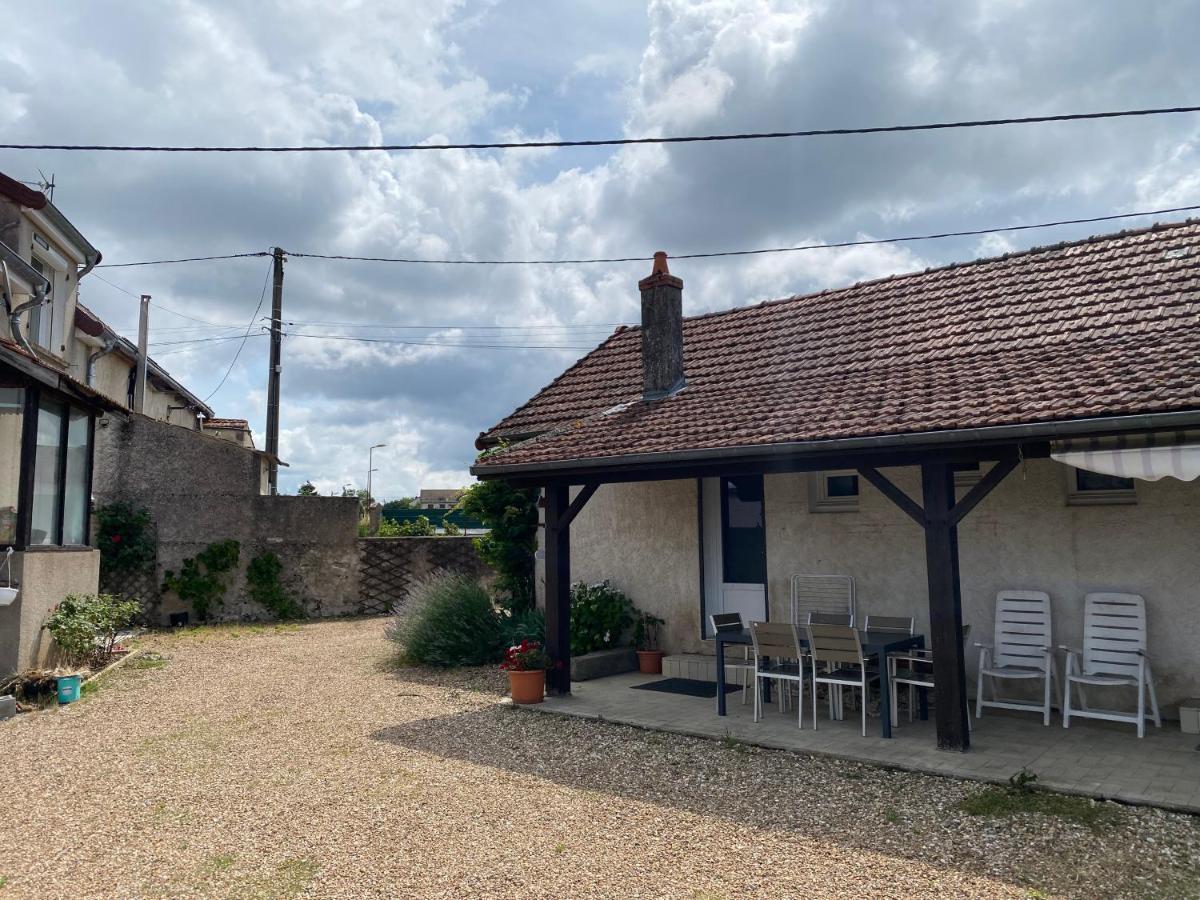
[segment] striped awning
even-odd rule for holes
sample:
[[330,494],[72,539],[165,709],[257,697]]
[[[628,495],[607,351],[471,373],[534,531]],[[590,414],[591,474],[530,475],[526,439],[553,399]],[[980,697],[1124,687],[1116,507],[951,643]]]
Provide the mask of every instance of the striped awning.
[[1190,481],[1200,477],[1200,434],[1193,432],[1174,432],[1147,435],[1085,439],[1056,442],[1051,447],[1051,458],[1076,468],[1113,476],[1151,481],[1171,477],[1184,481]]

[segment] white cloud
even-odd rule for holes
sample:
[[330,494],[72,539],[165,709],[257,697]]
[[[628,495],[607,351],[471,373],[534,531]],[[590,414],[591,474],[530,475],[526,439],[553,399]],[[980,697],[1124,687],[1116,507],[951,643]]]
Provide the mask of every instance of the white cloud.
[[[1,52],[0,122],[9,141],[268,143],[412,142],[530,136],[730,132],[870,124],[1184,103],[1200,71],[1194,51],[1200,23],[1181,5],[1156,12],[1075,1],[1049,6],[991,1],[860,5],[796,0],[593,0],[544,7],[503,0],[468,4],[459,0],[239,3],[142,0],[126,5],[16,3]],[[1197,125],[1192,117],[959,132],[586,151],[225,156],[0,154],[0,169],[20,179],[55,172],[58,205],[114,261],[284,247],[290,250],[430,258],[562,258],[781,246],[1062,218],[1197,201]],[[554,377],[580,351],[471,349],[288,338],[283,379],[283,483],[293,488],[310,477],[324,491],[365,482],[366,446],[384,440],[375,492],[385,497],[465,481],[474,436]],[[558,345],[597,343],[605,333],[565,327],[634,320],[642,265],[504,268],[355,264],[292,259],[287,263],[285,317],[295,332],[413,337],[415,330],[348,329],[330,322],[521,327],[523,331],[443,331],[441,341]],[[709,261],[678,261],[687,312],[707,311],[1056,240],[1085,228],[936,243],[850,248]],[[191,316],[246,326],[261,295],[269,262],[253,259],[210,265],[108,270],[103,276]],[[251,341],[215,403],[220,415],[246,415],[262,428],[266,341]],[[164,357],[172,372],[205,396],[228,366],[238,344],[221,342]],[[84,300],[120,327],[133,325],[135,300],[89,278]],[[196,325],[157,310],[157,328]]]

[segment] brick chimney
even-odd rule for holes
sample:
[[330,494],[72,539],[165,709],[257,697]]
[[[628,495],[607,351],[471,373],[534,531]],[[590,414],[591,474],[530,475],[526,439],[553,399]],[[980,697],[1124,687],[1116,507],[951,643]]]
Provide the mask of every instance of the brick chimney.
[[682,306],[682,280],[669,274],[666,252],[659,251],[654,254],[652,274],[639,282],[641,301],[642,353],[644,382],[643,399],[649,401],[663,398],[676,392],[685,385],[683,350]]

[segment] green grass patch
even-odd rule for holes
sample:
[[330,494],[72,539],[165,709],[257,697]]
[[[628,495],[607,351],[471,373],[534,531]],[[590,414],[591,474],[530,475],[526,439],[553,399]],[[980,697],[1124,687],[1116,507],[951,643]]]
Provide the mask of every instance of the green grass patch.
[[319,870],[319,865],[313,861],[305,858],[296,858],[287,860],[276,867],[274,878],[265,886],[268,891],[268,896],[283,898],[293,897],[300,893]]
[[1118,811],[1112,804],[1081,797],[1055,793],[1041,789],[990,786],[960,801],[959,808],[968,815],[988,817],[1006,817],[1024,814],[1035,814],[1067,820],[1097,830],[1116,822]]
[[0,875],[0,890],[7,886],[8,880],[6,876]]
[[202,865],[201,868],[202,873],[209,875],[226,871],[233,867],[236,861],[236,857],[232,854],[220,854],[209,857]]
[[166,658],[160,654],[152,652],[145,652],[130,660],[123,666],[124,669],[139,670],[149,670],[161,668],[165,666],[167,662]]

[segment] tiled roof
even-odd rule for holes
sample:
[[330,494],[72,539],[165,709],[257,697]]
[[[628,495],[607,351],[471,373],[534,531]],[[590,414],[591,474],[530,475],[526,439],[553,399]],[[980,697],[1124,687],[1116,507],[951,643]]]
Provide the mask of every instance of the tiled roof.
[[684,321],[686,388],[673,397],[648,403],[641,400],[640,328],[619,331],[479,439],[482,447],[504,439],[516,443],[481,459],[477,466],[555,463],[621,456],[904,434],[1121,415],[1200,409],[1200,221],[1190,220],[858,284],[851,287],[689,318]]
[[244,419],[218,418],[209,418],[204,421],[203,428],[206,429],[249,430],[248,420]]

